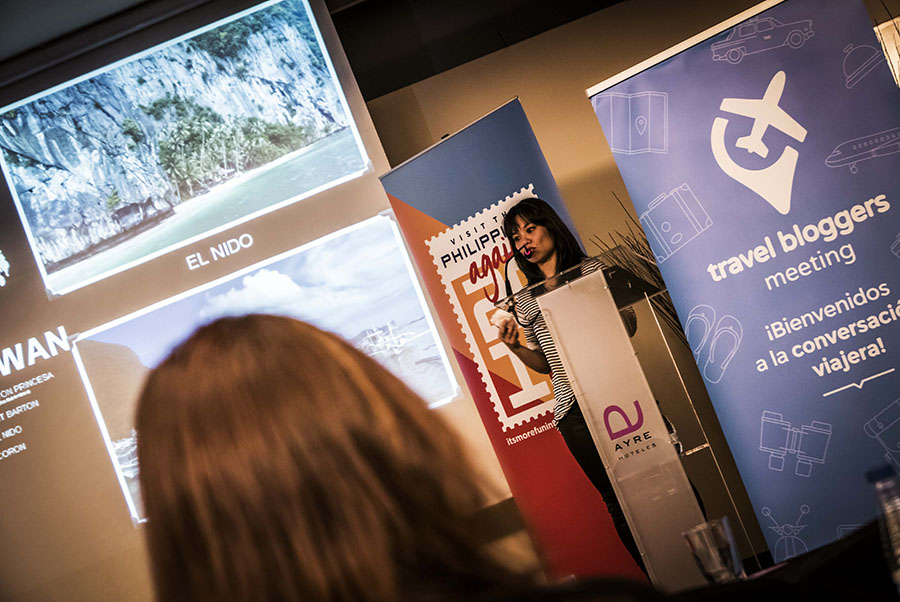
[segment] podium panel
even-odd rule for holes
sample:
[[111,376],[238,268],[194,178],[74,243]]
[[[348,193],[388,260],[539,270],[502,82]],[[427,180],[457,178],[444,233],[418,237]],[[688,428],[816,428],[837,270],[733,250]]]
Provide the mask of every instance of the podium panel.
[[704,581],[680,533],[705,521],[677,454],[670,441],[665,423],[635,355],[602,271],[598,270],[536,297],[576,396],[654,584],[670,592],[703,585]]

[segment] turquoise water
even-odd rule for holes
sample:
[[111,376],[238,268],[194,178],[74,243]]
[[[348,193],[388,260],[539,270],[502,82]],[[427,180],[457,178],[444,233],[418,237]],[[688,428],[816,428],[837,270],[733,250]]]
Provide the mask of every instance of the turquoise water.
[[79,262],[48,275],[48,287],[55,292],[76,288],[84,281],[108,276],[123,266],[194,237],[239,220],[266,208],[319,187],[344,176],[362,170],[365,166],[351,130],[347,129],[312,144],[299,154],[282,163],[248,174],[243,181],[223,185],[200,197],[186,201],[177,207],[175,214],[151,229],[88,257]]

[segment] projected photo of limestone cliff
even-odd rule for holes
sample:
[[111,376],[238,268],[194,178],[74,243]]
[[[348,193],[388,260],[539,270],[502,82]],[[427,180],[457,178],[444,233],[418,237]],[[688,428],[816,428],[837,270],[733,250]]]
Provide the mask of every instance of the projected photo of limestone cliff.
[[304,0],[285,0],[253,10],[150,50],[24,101],[0,109],[0,162],[49,292],[62,295],[147,261],[162,254],[355,177],[367,168],[369,162]]
[[137,398],[146,374],[197,327],[218,317],[256,313],[266,313],[293,316],[340,335],[394,373],[433,407],[452,399],[459,390],[409,263],[396,225],[387,217],[376,217],[220,280],[208,284],[78,336],[72,350],[134,520],[143,520],[138,484],[138,471],[133,417]]

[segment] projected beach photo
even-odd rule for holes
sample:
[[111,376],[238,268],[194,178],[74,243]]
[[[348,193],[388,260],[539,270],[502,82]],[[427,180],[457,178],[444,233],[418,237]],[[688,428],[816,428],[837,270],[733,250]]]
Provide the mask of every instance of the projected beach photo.
[[393,221],[379,216],[251,268],[80,335],[72,349],[135,521],[142,520],[133,420],[137,397],[146,374],[166,356],[171,349],[201,325],[218,317],[254,313],[269,313],[292,316],[339,334],[390,370],[433,407],[452,399],[457,394],[457,386]]
[[369,163],[306,3],[301,0],[283,0],[221,22],[29,99],[0,109],[0,162],[48,290],[57,296],[90,284],[179,247],[357,176]]

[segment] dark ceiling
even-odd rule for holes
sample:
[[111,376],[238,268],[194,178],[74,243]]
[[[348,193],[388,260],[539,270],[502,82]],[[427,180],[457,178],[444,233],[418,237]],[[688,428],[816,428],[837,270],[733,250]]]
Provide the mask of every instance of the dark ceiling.
[[332,11],[332,18],[364,97],[368,100],[403,87],[617,3],[621,0],[457,0],[364,0],[342,10]]
[[[413,83],[614,4],[620,0],[410,0],[325,0],[364,97],[368,100]],[[227,2],[218,0],[32,0],[0,0],[0,87],[10,84],[46,66],[66,60],[151,25]]]
[[[325,0],[365,99],[370,100],[624,0]],[[0,0],[0,100],[10,100],[21,93],[16,83],[45,68],[77,58],[101,47],[99,54],[114,53],[113,41],[137,36],[152,44],[154,25],[178,22],[178,27],[197,27],[209,22],[209,14],[225,15],[260,1],[257,0]],[[898,15],[900,0],[863,0],[878,23]],[[80,63],[70,67],[76,71],[82,67]]]

